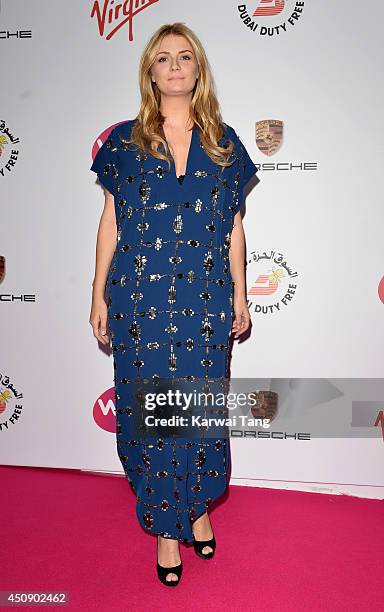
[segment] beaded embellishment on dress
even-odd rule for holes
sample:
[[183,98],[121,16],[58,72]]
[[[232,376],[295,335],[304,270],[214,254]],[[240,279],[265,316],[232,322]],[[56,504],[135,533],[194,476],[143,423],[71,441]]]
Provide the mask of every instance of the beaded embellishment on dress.
[[135,491],[137,516],[143,528],[152,533],[187,542],[193,542],[191,523],[204,513],[210,504],[226,490],[230,463],[229,440],[224,438],[194,439],[159,437],[152,443],[139,437],[134,426],[135,408],[133,387],[136,380],[176,379],[182,381],[228,378],[228,356],[233,314],[233,287],[229,259],[230,240],[235,216],[242,204],[244,185],[258,171],[234,129],[226,125],[221,147],[229,138],[235,145],[232,165],[225,168],[213,162],[202,146],[197,127],[193,128],[185,175],[176,177],[174,166],[169,167],[166,161],[138,149],[128,141],[135,119],[117,125],[97,153],[91,168],[114,197],[117,229],[117,242],[106,282],[109,327],[113,354],[117,451],[127,479]]

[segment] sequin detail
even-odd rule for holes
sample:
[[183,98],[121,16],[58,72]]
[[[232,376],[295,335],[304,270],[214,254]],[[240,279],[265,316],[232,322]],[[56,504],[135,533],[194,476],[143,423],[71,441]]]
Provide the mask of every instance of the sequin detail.
[[187,542],[192,542],[191,524],[226,490],[230,461],[229,440],[225,438],[215,439],[156,438],[152,443],[137,436],[134,429],[133,388],[135,380],[179,379],[184,382],[211,378],[228,379],[229,343],[233,311],[233,286],[229,262],[230,239],[235,215],[241,204],[243,186],[256,168],[233,129],[227,125],[224,141],[228,137],[235,142],[233,165],[224,169],[211,161],[200,144],[197,127],[193,131],[185,175],[176,177],[173,166],[170,172],[165,162],[131,148],[128,142],[134,119],[117,126],[97,154],[91,169],[97,173],[100,181],[114,194],[118,239],[108,275],[106,289],[109,327],[113,353],[116,414],[116,437],[118,454],[128,480],[136,494],[138,519],[143,528],[150,532]]

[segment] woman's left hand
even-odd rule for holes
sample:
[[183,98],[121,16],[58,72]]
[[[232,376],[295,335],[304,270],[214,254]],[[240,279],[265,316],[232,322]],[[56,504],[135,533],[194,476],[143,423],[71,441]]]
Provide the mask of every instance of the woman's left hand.
[[247,331],[250,325],[250,316],[248,307],[247,302],[245,296],[238,297],[234,296],[234,318],[232,328],[232,333],[235,332],[235,338],[237,338],[246,331]]

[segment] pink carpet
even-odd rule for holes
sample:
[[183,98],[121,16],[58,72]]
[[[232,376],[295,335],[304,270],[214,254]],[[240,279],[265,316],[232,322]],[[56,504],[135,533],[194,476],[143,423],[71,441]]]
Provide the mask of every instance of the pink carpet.
[[70,596],[69,610],[100,611],[196,610],[287,611],[374,611],[383,609],[384,593],[384,558],[383,501],[362,499],[354,497],[231,486],[225,502],[216,505],[210,515],[218,544],[215,558],[209,561],[199,560],[191,547],[181,546],[184,569],[180,585],[172,589],[162,585],[158,580],[155,568],[155,537],[146,534],[136,520],[134,495],[124,477],[99,476],[68,470],[10,467],[0,467],[1,487],[3,493],[1,542],[2,554],[0,590],[67,591]]

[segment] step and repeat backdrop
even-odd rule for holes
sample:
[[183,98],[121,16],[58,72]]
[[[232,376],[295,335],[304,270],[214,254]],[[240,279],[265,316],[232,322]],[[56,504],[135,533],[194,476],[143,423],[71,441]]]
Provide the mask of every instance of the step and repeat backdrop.
[[89,166],[114,124],[136,117],[140,103],[138,65],[143,48],[154,31],[163,24],[182,21],[197,33],[208,56],[224,121],[235,128],[259,170],[259,181],[246,198],[243,220],[247,246],[247,293],[253,328],[243,341],[233,343],[231,363],[232,389],[254,391],[258,402],[242,408],[243,423],[230,429],[232,454],[231,483],[384,497],[384,397],[383,356],[384,270],[382,182],[383,134],[382,28],[384,8],[381,2],[370,2],[362,12],[360,0],[323,1],[259,0],[251,2],[187,0],[0,0],[0,52],[2,72],[0,99],[0,190],[1,204],[0,265],[0,463],[10,465],[73,468],[124,474],[115,449],[115,415],[112,353],[96,341],[89,322],[97,230],[105,194]]

